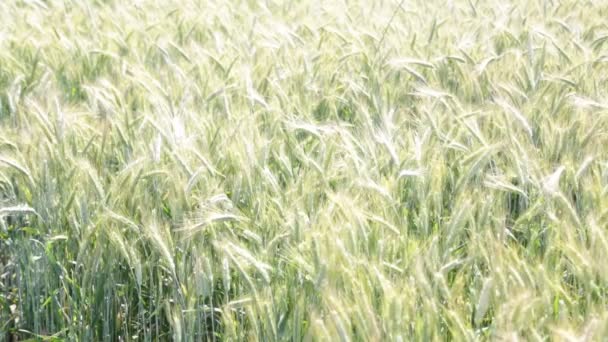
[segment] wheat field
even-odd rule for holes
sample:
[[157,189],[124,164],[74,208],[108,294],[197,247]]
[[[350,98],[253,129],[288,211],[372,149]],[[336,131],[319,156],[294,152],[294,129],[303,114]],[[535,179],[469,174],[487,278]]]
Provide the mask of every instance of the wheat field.
[[329,0],[167,0],[163,1],[75,0],[9,0],[0,2],[0,341],[473,341],[601,341],[608,337],[608,5],[607,1],[534,0]]

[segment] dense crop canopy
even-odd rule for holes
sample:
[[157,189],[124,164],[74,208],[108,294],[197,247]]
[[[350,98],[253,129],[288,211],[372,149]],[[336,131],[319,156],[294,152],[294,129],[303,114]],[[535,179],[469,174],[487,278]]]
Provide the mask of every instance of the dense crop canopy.
[[607,1],[491,0],[218,1],[0,0],[0,342],[33,338],[82,341],[229,340],[291,341],[524,340],[601,339],[608,335],[608,11]]

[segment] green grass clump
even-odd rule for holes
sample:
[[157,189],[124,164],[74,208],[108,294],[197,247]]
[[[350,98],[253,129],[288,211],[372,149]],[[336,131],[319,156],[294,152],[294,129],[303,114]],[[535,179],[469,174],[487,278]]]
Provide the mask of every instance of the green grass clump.
[[0,2],[0,341],[33,340],[61,341],[252,340],[268,341],[601,340],[608,334],[608,6],[602,1],[363,1],[127,1],[16,0]]

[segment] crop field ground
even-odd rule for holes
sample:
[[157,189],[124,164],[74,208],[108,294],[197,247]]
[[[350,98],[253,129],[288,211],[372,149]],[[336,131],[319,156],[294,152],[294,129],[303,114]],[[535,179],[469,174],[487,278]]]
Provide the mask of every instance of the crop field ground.
[[458,341],[481,340],[524,341],[602,341],[608,337],[608,2],[555,0],[305,0],[301,1],[205,0],[127,1],[111,0],[0,0],[0,341]]

